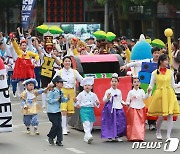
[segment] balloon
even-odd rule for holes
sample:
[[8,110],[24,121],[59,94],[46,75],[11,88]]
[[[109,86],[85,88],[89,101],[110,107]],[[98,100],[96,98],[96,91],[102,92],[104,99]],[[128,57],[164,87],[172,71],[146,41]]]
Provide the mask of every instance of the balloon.
[[59,27],[57,26],[53,26],[49,28],[49,32],[52,34],[60,34],[64,31]]
[[46,25],[41,25],[37,27],[36,26],[37,31],[42,34],[46,33],[48,30],[48,26]]
[[109,31],[106,35],[106,37],[108,41],[112,41],[116,36],[114,33],[110,32]]

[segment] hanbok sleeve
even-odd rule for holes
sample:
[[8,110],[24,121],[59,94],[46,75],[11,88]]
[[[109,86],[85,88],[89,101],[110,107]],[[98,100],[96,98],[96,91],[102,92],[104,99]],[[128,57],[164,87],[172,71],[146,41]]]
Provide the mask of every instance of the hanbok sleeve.
[[38,54],[31,51],[28,51],[30,57],[35,57],[35,60],[39,60],[39,55]]
[[142,95],[142,97],[144,100],[148,98],[149,96],[149,94],[147,92],[146,95],[143,89],[141,89]]
[[122,104],[126,105],[127,104],[123,101],[122,97],[122,94],[120,90],[119,89],[120,96],[120,100]]
[[151,74],[151,78],[149,86],[152,90],[153,88],[153,87],[156,81],[156,79],[155,75],[156,71],[155,71]]
[[16,41],[14,40],[13,39],[12,44],[14,49],[18,56],[22,55],[22,52],[19,47]]
[[129,91],[126,99],[126,104],[130,105],[132,96],[131,91]]
[[103,98],[103,102],[105,102],[105,103],[109,101],[108,97],[107,99],[107,94],[109,93],[107,89],[106,91]]

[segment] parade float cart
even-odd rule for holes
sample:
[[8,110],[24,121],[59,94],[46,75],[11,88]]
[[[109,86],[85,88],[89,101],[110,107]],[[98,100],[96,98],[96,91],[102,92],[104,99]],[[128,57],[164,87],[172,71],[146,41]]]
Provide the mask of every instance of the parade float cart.
[[[125,72],[121,72],[119,67],[124,65],[124,63],[122,59],[119,55],[115,54],[106,54],[104,55],[89,55],[74,57],[72,58],[73,62],[73,68],[78,70],[79,73],[84,77],[90,76],[95,78],[93,88],[93,92],[96,93],[99,99],[100,103],[100,107],[95,109],[96,122],[94,124],[94,128],[100,128],[101,126],[101,118],[102,110],[104,106],[104,104],[103,100],[102,100],[106,90],[110,88],[110,77],[111,79],[113,73],[118,73],[119,77],[119,87],[118,87],[121,91],[122,92],[123,100],[126,100],[126,98],[128,91],[132,89],[132,86],[131,77],[125,77]],[[75,115],[74,113],[69,123],[69,125],[77,129],[81,130],[83,129],[80,118],[79,111],[80,109],[75,108]],[[82,87],[77,86],[77,90],[76,88],[77,93],[78,93],[83,90]]]

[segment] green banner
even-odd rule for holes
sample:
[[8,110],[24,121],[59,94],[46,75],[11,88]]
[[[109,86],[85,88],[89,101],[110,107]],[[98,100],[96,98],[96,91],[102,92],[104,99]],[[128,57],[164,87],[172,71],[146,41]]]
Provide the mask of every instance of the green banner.
[[84,74],[84,77],[88,77],[101,78],[111,78],[113,73],[97,73],[95,74]]

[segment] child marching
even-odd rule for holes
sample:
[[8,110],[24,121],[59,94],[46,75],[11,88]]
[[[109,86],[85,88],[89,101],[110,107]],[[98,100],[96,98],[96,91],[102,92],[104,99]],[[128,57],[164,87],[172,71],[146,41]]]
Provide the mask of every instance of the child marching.
[[93,137],[91,133],[93,126],[93,124],[95,121],[94,107],[99,107],[100,104],[97,95],[95,93],[91,92],[92,86],[94,83],[94,78],[88,77],[85,77],[81,83],[81,86],[83,86],[84,90],[80,93],[78,95],[75,99],[75,106],[78,108],[80,108],[80,114],[81,120],[83,124],[83,128],[85,133],[84,137],[84,141],[88,143],[89,145],[93,141]]
[[120,142],[122,141],[121,137],[126,135],[126,119],[122,104],[122,103],[125,104],[125,103],[122,99],[122,94],[120,90],[118,89],[117,89],[119,81],[118,76],[119,75],[115,73],[112,75],[111,82],[111,88],[107,90],[106,90],[103,100],[105,103],[105,105],[102,112],[102,117],[101,134],[101,138],[106,138],[110,140],[111,142],[114,137],[116,141]]
[[133,78],[133,89],[129,91],[126,102],[129,106],[129,108],[127,112],[127,139],[130,141],[142,141],[144,140],[145,132],[145,126],[146,114],[145,105],[143,101],[144,98],[145,100],[148,96],[147,94],[146,96],[143,89],[139,89],[140,83],[139,79],[137,78]]
[[37,82],[35,79],[31,78],[31,79],[26,80],[22,83],[25,85],[25,91],[23,91],[21,95],[22,103],[21,101],[22,109],[22,114],[24,115],[23,120],[25,125],[27,129],[27,134],[30,134],[30,126],[33,126],[34,128],[34,133],[37,135],[39,135],[39,132],[37,131],[37,127],[39,123],[38,120],[38,115],[37,115],[42,109],[41,105],[37,103],[37,96],[48,90],[48,88],[39,90],[35,90],[34,87],[36,86]]
[[54,89],[48,93],[47,102],[47,113],[49,120],[52,124],[52,126],[47,136],[50,138],[48,138],[49,144],[54,145],[54,139],[57,137],[56,145],[59,146],[63,146],[62,141],[63,140],[62,135],[62,131],[61,120],[62,122],[60,107],[61,102],[66,102],[70,99],[68,95],[68,98],[65,98],[63,92],[62,93],[61,89],[63,86],[63,82],[65,82],[60,76],[56,76],[52,81],[54,85]]

